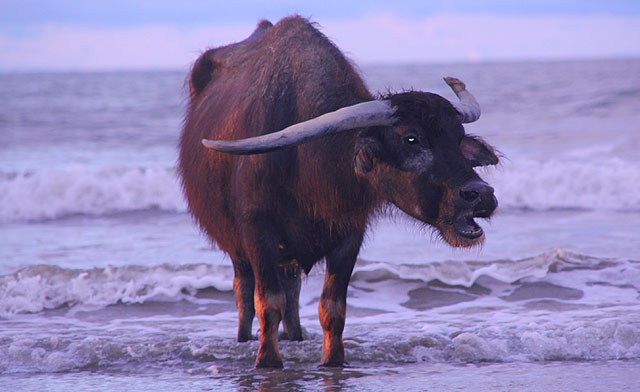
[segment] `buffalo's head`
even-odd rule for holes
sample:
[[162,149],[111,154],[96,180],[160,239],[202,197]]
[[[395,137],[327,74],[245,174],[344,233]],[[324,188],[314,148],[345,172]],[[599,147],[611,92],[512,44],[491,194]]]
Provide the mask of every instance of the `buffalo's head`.
[[252,154],[266,152],[302,143],[335,133],[350,130],[359,130],[354,153],[354,168],[357,174],[368,181],[381,199],[392,203],[409,215],[436,228],[446,242],[453,246],[470,247],[481,243],[484,238],[483,230],[473,219],[490,217],[498,205],[491,186],[482,181],[473,168],[478,166],[495,165],[498,160],[493,148],[479,138],[465,134],[463,124],[477,120],[480,115],[479,105],[460,80],[453,78],[444,78],[461,101],[454,104],[439,95],[421,92],[409,92],[391,95],[383,99],[353,105],[292,126],[281,131],[252,138],[232,141],[203,140],[204,146],[220,151],[238,154]]

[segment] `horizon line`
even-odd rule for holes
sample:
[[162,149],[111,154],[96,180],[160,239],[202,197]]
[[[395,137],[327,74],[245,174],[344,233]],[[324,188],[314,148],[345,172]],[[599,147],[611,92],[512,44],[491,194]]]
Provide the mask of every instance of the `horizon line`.
[[[453,59],[451,60],[422,60],[408,61],[404,60],[396,61],[365,61],[355,64],[356,68],[361,69],[365,67],[396,67],[419,66],[444,66],[448,65],[455,66],[464,66],[502,64],[539,63],[559,63],[582,62],[613,61],[635,61],[640,60],[640,55],[627,55],[589,56],[561,57],[554,56],[544,57],[530,57],[492,58],[476,60]],[[15,74],[54,74],[77,73],[112,73],[145,72],[189,72],[191,65],[184,67],[162,66],[141,66],[107,67],[103,68],[97,67],[71,68],[62,67],[60,68],[21,68],[6,69],[0,68],[0,75]]]

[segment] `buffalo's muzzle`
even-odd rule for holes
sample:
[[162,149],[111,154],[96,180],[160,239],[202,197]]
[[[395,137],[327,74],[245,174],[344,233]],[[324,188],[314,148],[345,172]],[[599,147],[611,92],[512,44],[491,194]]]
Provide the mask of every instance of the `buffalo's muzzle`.
[[458,199],[456,203],[458,207],[458,211],[457,216],[454,222],[454,228],[457,234],[463,237],[473,240],[479,239],[484,233],[482,229],[474,220],[474,218],[487,218],[491,216],[497,207],[497,200],[494,195],[494,189],[486,183],[480,180],[476,180],[467,183],[458,189]]
[[494,189],[486,183],[482,181],[472,181],[461,187],[459,191],[459,195],[464,204],[466,204],[469,209],[473,211],[473,216],[483,218],[491,216],[497,207],[498,203],[494,195]]

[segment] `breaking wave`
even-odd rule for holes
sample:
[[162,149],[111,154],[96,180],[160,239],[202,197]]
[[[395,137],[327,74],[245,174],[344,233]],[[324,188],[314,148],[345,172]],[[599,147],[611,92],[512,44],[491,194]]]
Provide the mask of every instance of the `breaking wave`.
[[636,162],[625,161],[618,159],[611,159],[596,162],[572,160],[566,161],[553,160],[543,161],[522,160],[505,163],[502,169],[493,170],[485,178],[494,187],[501,206],[510,208],[542,210],[556,209],[640,210],[640,165]]
[[[346,356],[351,363],[474,363],[478,362],[640,359],[640,321],[634,312],[640,280],[640,262],[590,257],[559,249],[521,260],[499,260],[491,262],[440,262],[423,265],[394,265],[360,260],[353,275],[345,337]],[[83,269],[68,269],[42,265],[27,267],[15,273],[0,277],[0,312],[6,329],[0,338],[0,372],[56,372],[83,369],[104,369],[164,366],[188,368],[205,373],[241,367],[252,368],[259,342],[237,343],[234,338],[237,316],[232,291],[233,272],[230,265],[191,264],[181,266],[161,265],[148,267],[134,266]],[[322,340],[317,318],[317,303],[323,279],[323,268],[317,268],[304,280],[301,307],[305,341],[299,342],[281,341],[280,346],[285,365],[315,366],[320,360]]]
[[[35,313],[50,309],[80,305],[107,306],[121,303],[142,304],[148,301],[176,301],[193,298],[199,290],[211,288],[220,291],[232,291],[233,273],[231,263],[213,265],[200,263],[181,265],[164,264],[155,266],[130,266],[83,269],[69,269],[51,265],[38,265],[26,267],[14,273],[0,276],[0,318],[23,313]],[[613,260],[585,256],[561,250],[556,250],[519,260],[433,262],[419,265],[401,265],[359,260],[351,280],[353,285],[364,283],[409,283],[438,281],[446,286],[471,288],[484,276],[502,283],[512,284],[526,278],[540,279],[552,272],[580,269],[600,269],[618,264]],[[323,267],[319,263],[306,278],[305,285],[322,284]],[[640,281],[628,283],[640,286]],[[631,275],[626,279],[637,278]]]
[[155,209],[172,212],[186,212],[186,206],[174,169],[150,168],[133,168],[113,167],[96,170],[87,169],[81,166],[75,166],[65,169],[54,169],[31,172],[9,173],[0,172],[0,222],[23,221],[35,221],[53,219],[77,214],[98,215],[138,210]]
[[97,268],[87,270],[77,269],[67,269],[51,265],[38,265],[24,268],[13,274],[0,277],[0,317],[20,313],[33,313],[45,310],[79,305],[106,306],[121,303],[141,303],[154,300],[177,301],[189,294],[194,294],[196,290],[210,287],[228,291],[232,289],[233,273],[231,266],[214,266],[206,264],[194,264],[182,266],[174,266],[166,264],[152,267],[133,266]]
[[[170,212],[185,212],[187,209],[174,168],[134,168],[112,167],[96,170],[92,170],[81,167],[71,167],[66,169],[56,169],[14,173],[0,172],[0,222],[39,221],[80,214],[94,216],[139,210],[154,209]],[[604,162],[554,161],[518,161],[505,163],[502,169],[492,170],[482,176],[495,188],[502,208],[546,210],[551,209],[583,209],[640,210],[640,168],[639,164],[616,160]]]
[[[427,363],[452,363],[456,364],[510,362],[621,360],[640,360],[640,345],[637,338],[640,329],[636,326],[608,321],[553,329],[536,328],[523,326],[506,331],[488,333],[480,331],[464,332],[452,336],[429,333],[359,339],[344,338],[345,356],[351,365]],[[156,336],[139,342],[123,341],[115,338],[89,337],[81,339],[53,336],[36,339],[18,339],[0,342],[0,373],[15,373],[65,372],[83,370],[100,370],[113,371],[118,368],[125,371],[146,370],[166,366],[175,372],[176,368],[185,370],[190,374],[213,375],[238,372],[250,372],[258,351],[258,341],[238,343],[232,338],[221,338],[212,336],[207,339],[190,338],[181,334],[163,334],[160,341]],[[315,368],[320,361],[322,341],[319,333],[301,342],[280,341],[279,346],[285,368],[296,366]]]

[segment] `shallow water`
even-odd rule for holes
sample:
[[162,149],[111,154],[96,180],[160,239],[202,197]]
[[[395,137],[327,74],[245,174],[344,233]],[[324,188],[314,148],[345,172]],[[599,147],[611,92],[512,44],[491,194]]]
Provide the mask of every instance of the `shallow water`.
[[552,390],[560,392],[585,391],[627,392],[640,384],[639,361],[595,361],[594,362],[506,363],[458,365],[442,364],[411,364],[399,366],[352,367],[344,369],[332,369],[288,367],[284,370],[257,370],[249,368],[228,368],[213,366],[174,371],[138,370],[123,373],[106,371],[25,375],[11,375],[0,378],[0,387],[24,391],[36,391],[44,388],[48,391],[89,390],[130,391],[148,391],[151,384],[157,392],[181,390],[200,391],[333,391],[462,391],[523,391],[540,392]]
[[364,74],[373,90],[413,88],[435,91],[452,98],[439,77],[452,74],[464,80],[483,106],[483,118],[466,129],[486,138],[505,155],[499,168],[482,169],[479,174],[495,187],[501,208],[485,226],[487,239],[483,248],[461,251],[448,248],[435,235],[398,213],[372,223],[350,286],[344,348],[352,367],[342,370],[317,369],[322,344],[316,308],[323,278],[322,262],[304,279],[300,312],[306,340],[300,343],[280,342],[286,370],[277,373],[252,370],[258,342],[235,343],[236,311],[231,290],[232,271],[228,257],[212,248],[190,219],[174,172],[184,97],[183,72],[93,73],[0,75],[0,388],[67,390],[71,384],[92,390],[143,390],[154,379],[154,389],[235,389],[366,390],[621,390],[638,385],[640,342],[640,166],[637,155],[640,144],[640,60],[604,61],[365,67]]

